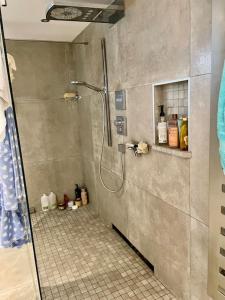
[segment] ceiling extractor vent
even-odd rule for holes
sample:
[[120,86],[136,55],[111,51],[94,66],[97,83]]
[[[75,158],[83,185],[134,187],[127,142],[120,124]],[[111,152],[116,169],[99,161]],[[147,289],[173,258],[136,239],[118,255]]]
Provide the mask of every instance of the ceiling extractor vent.
[[124,0],[77,0],[65,1],[54,1],[47,10],[46,17],[43,21],[47,22],[51,20],[70,21],[88,22],[105,23],[110,23],[114,24],[120,20],[124,15]]

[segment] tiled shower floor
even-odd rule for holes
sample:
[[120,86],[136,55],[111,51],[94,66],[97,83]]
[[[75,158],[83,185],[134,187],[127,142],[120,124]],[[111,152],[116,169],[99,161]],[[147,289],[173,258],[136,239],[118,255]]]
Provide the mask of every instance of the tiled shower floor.
[[69,299],[121,299],[175,299],[172,295],[156,278],[151,271],[137,255],[116,232],[106,225],[94,214],[90,208],[82,208],[77,211],[53,211],[46,213],[37,213],[32,215],[32,220],[34,237],[41,283],[42,295],[44,299],[64,300]]

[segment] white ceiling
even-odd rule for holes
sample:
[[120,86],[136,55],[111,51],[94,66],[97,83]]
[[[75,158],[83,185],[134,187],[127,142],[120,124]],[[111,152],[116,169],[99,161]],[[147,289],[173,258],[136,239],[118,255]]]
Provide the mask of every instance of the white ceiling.
[[45,14],[47,8],[51,2],[51,0],[7,0],[7,7],[2,7],[2,11],[5,33],[5,37],[8,39],[30,40],[65,41],[70,42],[90,23],[55,21],[51,21],[47,23],[43,23],[39,20],[45,18]]

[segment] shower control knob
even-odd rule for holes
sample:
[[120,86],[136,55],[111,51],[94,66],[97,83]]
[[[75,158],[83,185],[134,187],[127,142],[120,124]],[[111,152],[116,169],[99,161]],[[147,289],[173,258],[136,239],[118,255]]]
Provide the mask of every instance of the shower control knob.
[[116,121],[115,119],[114,124],[116,127],[119,126],[123,126],[124,122],[125,121]]
[[127,134],[127,118],[123,116],[117,116],[115,122],[114,120],[114,124],[117,128],[117,133],[118,135],[122,135],[126,136]]

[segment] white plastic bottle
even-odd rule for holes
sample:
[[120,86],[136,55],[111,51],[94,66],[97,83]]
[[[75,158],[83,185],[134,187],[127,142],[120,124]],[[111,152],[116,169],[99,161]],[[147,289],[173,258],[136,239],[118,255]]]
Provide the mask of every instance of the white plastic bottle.
[[158,125],[158,140],[159,144],[167,144],[167,123],[165,122],[159,122]]
[[51,209],[52,210],[57,208],[57,204],[56,195],[52,192],[51,192],[48,197],[49,201],[49,209]]
[[43,194],[41,198],[41,201],[42,211],[48,211],[49,207],[49,200],[47,195],[45,194]]
[[164,106],[165,105],[161,105],[159,106],[161,110],[160,115],[160,121],[158,123],[158,140],[159,144],[167,144],[168,139],[167,136],[167,124],[165,119]]

